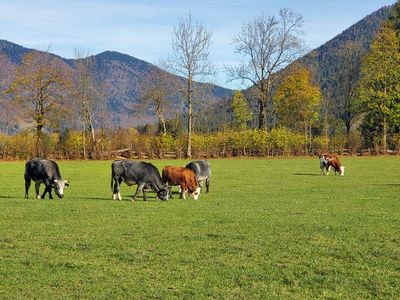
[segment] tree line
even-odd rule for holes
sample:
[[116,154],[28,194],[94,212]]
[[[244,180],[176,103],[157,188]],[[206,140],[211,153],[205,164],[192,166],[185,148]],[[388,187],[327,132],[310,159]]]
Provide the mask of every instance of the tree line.
[[[156,157],[163,157],[166,152],[184,153],[187,158],[204,154],[216,156],[288,154],[292,155],[309,154],[317,151],[347,149],[353,152],[367,147],[377,153],[384,153],[389,149],[400,150],[400,1],[394,5],[389,20],[382,23],[367,52],[361,53],[359,45],[350,42],[338,53],[342,64],[333,79],[335,90],[321,92],[322,88],[315,79],[314,71],[297,59],[304,54],[304,43],[302,37],[303,17],[289,9],[282,9],[277,16],[259,15],[244,23],[240,32],[232,39],[236,53],[242,57],[241,64],[226,69],[229,79],[250,83],[251,87],[242,91],[235,91],[228,104],[231,116],[218,132],[211,133],[196,127],[196,115],[200,120],[201,112],[194,107],[193,95],[198,92],[194,87],[194,81],[204,76],[211,76],[215,73],[208,55],[213,35],[203,23],[195,22],[191,15],[181,19],[173,29],[171,43],[171,54],[164,65],[170,72],[182,77],[183,81],[179,84],[164,72],[159,70],[149,72],[143,82],[141,98],[144,106],[153,110],[159,122],[158,126],[149,125],[136,129],[113,128],[107,121],[107,100],[105,95],[106,85],[92,75],[94,65],[89,55],[79,50],[75,51],[76,62],[73,69],[66,68],[49,54],[35,51],[25,54],[21,65],[17,68],[14,79],[3,95],[12,104],[2,110],[3,124],[8,124],[13,111],[24,121],[29,129],[9,136],[7,126],[0,138],[0,149],[3,158],[42,156],[54,156],[70,158],[100,158],[118,149],[130,148],[151,153]],[[178,99],[185,104],[185,115],[172,119],[166,115],[165,108]],[[334,107],[327,105],[326,97],[340,99]],[[218,114],[210,118],[221,118]]]

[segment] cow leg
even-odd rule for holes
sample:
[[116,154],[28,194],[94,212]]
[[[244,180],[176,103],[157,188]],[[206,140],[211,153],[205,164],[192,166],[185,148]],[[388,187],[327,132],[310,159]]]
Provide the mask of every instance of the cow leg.
[[168,184],[169,197],[172,199],[173,198],[172,193],[172,186],[169,186]]
[[39,193],[40,183],[41,182],[35,182],[35,188],[36,198],[39,199],[41,198]]
[[144,201],[148,201],[147,200],[145,189],[141,190],[143,191],[143,197]]
[[48,187],[49,199],[53,199],[52,192],[52,186],[49,185]]
[[122,180],[117,178],[114,178],[114,183],[115,181],[113,189],[113,200],[116,200],[117,196],[119,200],[123,200],[122,199],[120,192],[120,187]]
[[202,191],[203,189],[204,181],[200,181],[196,179],[198,183],[198,185],[201,189]]
[[[138,184],[137,189],[135,193],[132,197],[132,201],[135,201],[136,200],[136,196],[141,192],[142,192],[143,189],[145,185],[145,183],[140,183],[142,184]],[[144,192],[144,196],[145,198],[145,194]],[[145,201],[147,200],[145,199],[144,199]]]
[[207,178],[206,181],[206,193],[209,193],[210,182],[210,178]]
[[31,182],[30,178],[26,178],[25,176],[25,198],[28,198],[28,193],[30,186]]
[[329,175],[331,168],[331,166],[329,166],[328,168],[327,166],[327,171],[326,175]]
[[48,185],[45,184],[45,189],[42,195],[41,194],[41,199],[45,199],[45,196],[48,191]]
[[53,197],[51,193],[51,187],[52,189],[50,181],[47,179],[43,182],[45,186],[45,188],[44,192],[41,197],[42,199],[46,199],[45,198],[46,193],[49,193],[49,199],[53,199]]
[[186,194],[186,187],[184,183],[181,183],[180,188],[180,198],[182,199],[186,199],[185,192]]

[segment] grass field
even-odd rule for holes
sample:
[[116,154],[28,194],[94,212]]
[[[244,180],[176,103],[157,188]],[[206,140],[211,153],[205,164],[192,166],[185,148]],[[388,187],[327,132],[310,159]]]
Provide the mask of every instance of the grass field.
[[[319,176],[319,162],[317,158],[235,160],[212,160],[211,194],[201,195],[199,201],[175,199],[165,202],[155,199],[152,193],[148,202],[140,200],[131,204],[130,196],[135,190],[124,185],[122,191],[123,201],[111,201],[110,178],[110,162],[88,161],[61,161],[59,165],[64,179],[72,180],[63,200],[35,200],[33,183],[30,192],[30,199],[24,199],[23,162],[0,162],[0,299],[59,299],[63,298],[116,299],[173,298],[304,299],[326,298],[335,299],[394,299],[400,296],[400,157],[352,158],[342,157],[342,162],[346,167],[346,176]],[[160,170],[166,164],[183,165],[188,161],[153,161]]]

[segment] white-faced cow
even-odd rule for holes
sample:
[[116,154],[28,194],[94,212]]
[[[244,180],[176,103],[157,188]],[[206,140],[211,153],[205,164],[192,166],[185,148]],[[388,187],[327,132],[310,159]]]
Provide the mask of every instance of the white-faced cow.
[[186,198],[185,194],[188,192],[193,198],[193,199],[197,200],[199,196],[201,188],[200,188],[196,179],[195,173],[191,170],[186,168],[173,166],[165,166],[162,171],[162,180],[168,184],[171,197],[172,198],[171,186],[180,185],[180,197],[184,199]]
[[112,197],[115,201],[117,197],[121,201],[120,186],[122,181],[126,183],[128,186],[137,185],[137,189],[135,193],[132,197],[132,201],[134,201],[137,195],[141,192],[143,192],[143,199],[147,201],[145,190],[153,190],[157,193],[157,197],[162,200],[168,200],[169,197],[168,188],[163,182],[157,168],[153,164],[145,162],[139,162],[123,160],[117,160],[112,163],[111,188],[114,192]]
[[344,176],[345,167],[341,165],[340,161],[336,155],[328,154],[321,154],[319,158],[320,159],[320,163],[321,175],[324,175],[324,171],[326,170],[326,175],[329,175],[330,170],[333,168],[336,176],[336,172],[337,173],[342,176]]
[[[34,159],[30,160],[26,163],[24,176],[25,180],[25,198],[28,198],[28,192],[32,179],[35,183],[36,198],[40,199],[44,199],[47,192],[49,195],[49,199],[53,199],[51,191],[52,187],[59,199],[64,197],[64,187],[69,185],[68,180],[63,180],[60,173],[57,163],[51,160],[37,158]],[[44,183],[45,187],[44,193],[40,197],[39,192],[40,183]]]
[[186,165],[186,167],[194,172],[196,176],[196,178],[201,188],[203,187],[204,181],[206,185],[206,193],[210,192],[209,191],[211,175],[211,166],[208,161],[204,160],[200,160],[198,161],[193,161]]

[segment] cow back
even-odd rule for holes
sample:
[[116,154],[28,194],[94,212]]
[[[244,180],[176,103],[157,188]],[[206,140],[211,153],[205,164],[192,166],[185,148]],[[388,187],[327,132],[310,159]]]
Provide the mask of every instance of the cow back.
[[193,161],[186,165],[186,167],[194,172],[197,178],[204,177],[210,177],[211,175],[211,166],[208,161],[204,160],[201,160],[197,161]]
[[185,168],[176,166],[165,166],[162,171],[162,178],[164,182],[169,184],[170,185],[177,185],[181,184],[182,180],[182,173]]
[[161,189],[163,187],[163,183],[159,172],[157,168],[153,164],[146,162],[139,161],[117,160],[112,163],[112,177],[116,179],[119,178],[126,182],[144,183],[148,186],[150,186],[157,190]]
[[35,158],[27,162],[25,168],[25,177],[29,177],[34,180],[42,180],[47,179],[51,181],[58,180],[62,179],[57,163],[55,161],[44,159],[39,158]]

